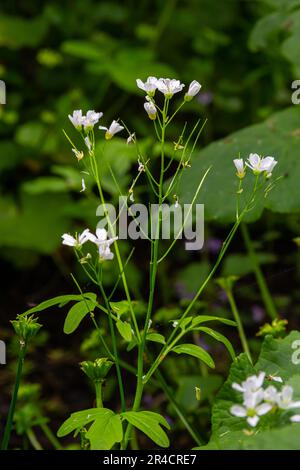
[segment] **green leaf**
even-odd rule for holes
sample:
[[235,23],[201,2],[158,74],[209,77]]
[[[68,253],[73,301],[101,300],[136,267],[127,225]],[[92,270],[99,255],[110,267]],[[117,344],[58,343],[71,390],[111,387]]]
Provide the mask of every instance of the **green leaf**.
[[166,342],[164,336],[158,333],[152,332],[151,332],[147,334],[146,339],[149,341],[155,342],[163,344]]
[[[293,331],[283,339],[274,339],[271,335],[265,338],[256,366],[251,365],[245,354],[241,354],[232,364],[228,378],[221,389],[215,400],[212,411],[212,434],[210,442],[203,449],[287,449],[295,449],[297,439],[299,448],[300,437],[300,426],[289,422],[289,414],[285,413],[269,413],[261,417],[253,435],[243,432],[248,426],[244,419],[233,416],[230,412],[231,406],[242,401],[241,394],[232,388],[233,382],[240,383],[251,375],[256,374],[262,371],[266,373],[266,377],[270,376],[280,376],[283,380],[283,385],[265,380],[264,386],[272,384],[280,389],[284,385],[291,385],[294,389],[294,399],[299,401],[300,393],[299,366],[291,359],[294,352],[293,345],[300,340],[300,332]],[[288,434],[287,427],[291,438],[290,443],[287,438]]]
[[69,40],[62,43],[61,48],[63,52],[78,58],[86,60],[101,61],[107,56],[105,49],[89,41],[79,40]]
[[70,198],[67,194],[59,193],[54,194],[44,193],[37,196],[22,191],[20,200],[17,205],[13,200],[6,198],[1,198],[0,203],[1,210],[0,227],[0,246],[27,249],[31,249],[35,252],[54,255],[53,253],[61,243],[61,234],[69,230],[70,219],[66,217],[65,210],[66,205],[70,202]]
[[125,301],[114,302],[110,302],[110,306],[112,309],[116,314],[118,318],[127,313],[130,311],[130,307],[129,302],[124,300]]
[[88,313],[92,312],[97,304],[96,299],[96,295],[94,294],[95,298],[91,300],[91,299],[82,300],[73,305],[69,311],[65,320],[64,327],[64,333],[69,334],[73,333],[77,328],[81,322]]
[[197,331],[202,331],[211,336],[218,341],[223,343],[224,345],[227,349],[233,361],[235,358],[235,352],[230,342],[225,336],[218,332],[210,328],[206,327],[199,327],[198,326]]
[[[235,221],[236,215],[236,193],[238,183],[232,161],[240,154],[243,158],[254,152],[264,155],[272,155],[279,161],[273,173],[273,180],[283,175],[266,198],[260,197],[254,209],[250,211],[246,217],[247,221],[256,220],[260,217],[264,208],[279,213],[300,213],[300,193],[299,189],[300,169],[298,156],[300,137],[299,133],[300,111],[300,106],[294,106],[273,115],[263,123],[254,125],[232,134],[224,139],[209,145],[195,156],[192,163],[193,171],[187,171],[183,173],[177,193],[182,203],[187,203],[191,201],[201,178],[207,169],[212,165],[212,169],[209,174],[196,201],[205,205],[206,220]],[[252,190],[255,177],[248,170],[244,183],[244,194],[246,199]],[[220,201],[226,201],[226,204],[220,204]]]
[[57,433],[57,437],[63,437],[67,435],[76,430],[80,430],[80,429],[96,419],[98,417],[111,416],[115,414],[111,410],[104,408],[92,408],[73,413],[71,415],[60,427]]
[[6,15],[2,12],[0,18],[0,45],[15,49],[23,47],[34,47],[38,46],[46,34],[48,27],[46,22],[43,16],[39,15],[32,19],[26,19],[22,17]]
[[156,413],[148,411],[142,411],[138,412],[131,411],[122,413],[123,418],[127,420],[128,422],[148,436],[152,441],[161,447],[165,448],[169,446],[169,440],[161,425],[169,429],[171,429],[167,421],[160,415]]
[[231,326],[236,326],[236,322],[232,320],[225,318],[215,316],[205,315],[199,315],[193,319],[191,327],[193,327],[193,328],[200,324],[207,322],[214,321],[218,321],[224,324]]
[[50,176],[45,177],[41,177],[31,181],[26,182],[22,186],[25,191],[31,194],[37,195],[46,192],[65,192],[69,190],[67,183],[62,179],[58,177]]
[[[247,254],[236,253],[230,255],[225,258],[222,264],[222,276],[225,277],[232,276],[236,276],[241,277],[253,272],[253,264],[251,260]],[[260,253],[256,251],[256,256],[258,261],[260,265],[265,264],[274,263],[277,258],[275,254],[271,253]]]
[[125,341],[130,342],[132,338],[132,329],[130,323],[123,321],[119,320],[116,322],[116,326],[120,334],[125,340]]
[[205,351],[204,349],[199,346],[192,344],[180,344],[171,349],[173,350],[172,351],[178,354],[186,354],[197,358],[201,360],[209,366],[209,367],[214,368],[215,366],[214,361],[210,355],[210,354]]
[[95,421],[91,426],[86,434],[86,438],[89,438],[91,450],[108,450],[112,448],[114,444],[121,441],[123,437],[123,431],[122,426],[121,419],[120,415],[116,415],[112,412],[101,415],[97,415]]
[[[28,310],[23,313],[25,315],[34,313],[42,311],[47,309],[53,306],[57,305],[61,307],[65,305],[71,301],[78,301],[82,300],[82,296],[83,295],[80,294],[76,295],[61,295],[42,302],[36,306]],[[88,299],[92,299],[96,300],[96,294],[92,293],[84,293],[83,296]]]

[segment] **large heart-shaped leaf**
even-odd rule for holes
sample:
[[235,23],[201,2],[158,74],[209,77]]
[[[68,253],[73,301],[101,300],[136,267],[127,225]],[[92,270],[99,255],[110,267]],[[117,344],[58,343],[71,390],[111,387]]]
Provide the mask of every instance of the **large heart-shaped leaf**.
[[[232,160],[240,154],[244,158],[253,152],[263,155],[272,155],[279,161],[273,173],[273,179],[282,176],[275,186],[266,198],[260,197],[253,210],[247,214],[246,221],[257,220],[261,215],[264,208],[280,213],[291,213],[300,212],[300,193],[299,189],[300,169],[299,153],[300,135],[300,108],[295,106],[275,114],[263,123],[248,127],[231,135],[224,139],[209,145],[194,157],[191,171],[186,170],[181,178],[178,193],[182,203],[190,203],[200,181],[208,167],[213,166],[195,202],[205,204],[205,216],[206,220],[234,221],[236,216],[236,193],[238,184]],[[252,191],[254,177],[248,170],[244,183],[244,192],[245,198]]]
[[[212,437],[205,449],[292,449],[299,448],[300,436],[300,426],[289,422],[289,417],[286,413],[270,413],[262,417],[256,427],[254,432],[247,432],[247,424],[243,418],[237,418],[230,413],[230,408],[240,400],[240,393],[235,391],[232,387],[233,382],[240,383],[250,376],[262,371],[266,373],[266,377],[275,375],[282,378],[283,384],[277,386],[289,385],[293,387],[295,401],[300,399],[300,384],[299,365],[293,358],[297,344],[299,350],[300,338],[300,332],[294,331],[283,339],[275,339],[270,336],[266,337],[258,360],[255,366],[251,365],[245,354],[240,355],[238,359],[232,365],[228,378],[216,398],[212,412]],[[293,436],[289,442],[288,435]],[[268,386],[268,378],[264,384]]]

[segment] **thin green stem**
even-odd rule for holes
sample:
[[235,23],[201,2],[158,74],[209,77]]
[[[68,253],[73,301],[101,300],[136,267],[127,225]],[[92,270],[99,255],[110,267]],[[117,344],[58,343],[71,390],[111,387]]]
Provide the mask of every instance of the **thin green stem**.
[[[141,339],[141,338],[136,318],[132,305],[132,302],[123,265],[117,241],[115,241],[114,244],[115,251],[121,277],[126,297],[129,307],[138,343]],[[115,235],[115,231],[110,219],[106,206],[104,197],[98,173],[98,168],[95,175],[95,176],[101,202],[105,209],[107,222],[113,238]],[[94,154],[93,156],[94,160],[95,158]],[[95,167],[97,168],[97,163]]]
[[204,443],[197,433],[190,424],[187,419],[182,409],[175,399],[172,391],[164,379],[163,376],[159,370],[156,370],[155,374],[160,384],[160,385],[166,396],[170,402],[174,410],[191,436],[197,444],[197,445],[201,446]]
[[43,449],[36,436],[32,428],[31,428],[27,430],[26,433],[29,440],[35,450],[43,450]]
[[239,218],[235,223],[228,236],[224,243],[220,253],[213,267],[205,280],[199,288],[197,292],[180,319],[177,326],[175,327],[166,344],[158,355],[148,372],[144,378],[144,383],[146,383],[162,361],[169,350],[169,346],[173,339],[176,335],[179,328],[182,322],[194,306],[197,300],[211,279],[214,275],[220,264],[235,234],[240,224],[241,218]]
[[10,405],[3,438],[1,446],[1,450],[7,450],[9,444],[12,427],[15,410],[17,399],[22,373],[26,351],[27,350],[25,342],[20,341],[20,345],[18,357],[18,361],[16,377],[13,393]]
[[[138,347],[137,381],[136,391],[132,411],[137,411],[139,408],[142,396],[144,384],[143,382],[144,370],[144,354],[146,342],[146,338],[153,307],[157,273],[158,260],[159,242],[161,223],[161,208],[163,196],[164,167],[165,163],[165,133],[169,100],[165,98],[162,116],[163,120],[163,124],[161,132],[161,160],[159,184],[159,192],[158,201],[159,207],[158,214],[158,218],[154,243],[151,249],[150,278],[150,283],[148,303],[143,333],[141,342]],[[124,440],[121,447],[126,450],[132,427],[129,423],[125,432]]]
[[228,288],[227,287],[226,292],[232,312],[234,318],[237,324],[238,331],[241,342],[243,349],[247,356],[250,362],[252,363],[252,359],[250,351],[245,333],[243,326],[237,306],[235,300],[232,290],[232,289]]
[[108,318],[112,341],[114,358],[115,362],[118,383],[120,395],[122,412],[126,411],[125,399],[123,383],[118,354],[117,344],[115,332],[114,323],[111,314],[111,310],[109,302],[102,284],[101,280],[99,280],[99,287],[107,309],[108,313],[109,313]]
[[264,303],[267,312],[271,319],[273,320],[278,317],[278,313],[275,305],[264,276],[259,263],[249,232],[247,225],[244,222],[241,226],[241,229],[245,246],[247,250],[252,266]]
[[99,408],[103,408],[102,393],[102,381],[94,381],[95,390],[96,396],[96,407]]
[[58,440],[50,428],[46,423],[44,423],[40,425],[40,426],[45,435],[56,450],[63,450],[63,448]]

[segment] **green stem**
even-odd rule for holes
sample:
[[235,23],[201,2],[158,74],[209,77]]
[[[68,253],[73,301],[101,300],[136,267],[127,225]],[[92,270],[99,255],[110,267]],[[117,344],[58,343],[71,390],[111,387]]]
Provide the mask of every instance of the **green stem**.
[[[117,241],[115,241],[114,244],[115,251],[121,277],[126,297],[129,307],[135,330],[137,341],[140,342],[141,340],[140,334],[135,314],[133,309],[132,304],[131,298],[124,270],[124,268]],[[95,177],[101,202],[106,211],[106,206],[104,197],[99,177],[96,160],[95,165],[96,170]],[[115,232],[114,228],[107,211],[106,212],[106,217],[109,228],[113,237],[115,236]],[[93,157],[95,161],[95,156],[93,156]]]
[[278,317],[278,313],[275,305],[266,282],[265,278],[262,271],[251,239],[247,225],[244,222],[241,226],[241,229],[246,249],[247,249],[249,257],[251,261],[252,267],[264,302],[266,310],[271,319],[273,320]]
[[199,446],[203,445],[203,442],[199,436],[189,423],[183,411],[179,405],[174,398],[171,390],[164,379],[163,376],[159,370],[158,369],[155,373],[155,374],[160,384],[160,385],[166,396],[170,402],[173,408],[191,436],[194,440]]
[[41,445],[37,439],[37,438],[32,428],[31,428],[27,430],[26,433],[29,440],[35,450],[43,450],[42,446]]
[[181,317],[180,320],[172,333],[168,339],[165,346],[164,346],[144,378],[144,385],[148,381],[159,365],[169,351],[169,346],[177,332],[180,327],[181,323],[191,310],[199,297],[211,279],[214,275],[220,264],[235,234],[240,224],[242,215],[235,223],[223,245],[223,246],[215,264],[207,277],[203,283],[199,288],[197,292],[187,308]]
[[18,357],[18,362],[16,378],[12,397],[10,405],[3,438],[1,446],[1,450],[7,450],[10,438],[15,410],[17,399],[22,373],[26,351],[26,344],[20,341],[20,347]]
[[102,381],[94,381],[95,390],[96,396],[96,407],[99,408],[103,408],[102,393]]
[[111,308],[101,281],[99,281],[99,287],[103,298],[105,302],[106,307],[109,314],[108,317],[110,330],[111,334],[113,349],[113,353],[115,361],[118,383],[120,393],[121,405],[122,412],[126,411],[125,400],[124,390],[122,377],[119,360],[115,332],[114,325],[111,314]]
[[[144,373],[144,354],[146,342],[146,338],[153,307],[157,273],[159,242],[161,223],[161,208],[163,196],[164,164],[165,166],[165,133],[169,100],[165,98],[163,112],[162,111],[163,124],[161,132],[161,162],[159,184],[159,192],[158,199],[159,207],[156,233],[153,248],[151,247],[150,279],[150,285],[148,303],[143,333],[138,349],[137,379],[137,383],[134,401],[132,411],[136,411],[139,409],[144,387],[143,379]],[[128,442],[132,428],[132,424],[128,424],[125,433],[124,440],[122,444],[122,449],[126,449],[128,445]]]
[[250,351],[248,344],[243,326],[237,306],[231,289],[227,288],[226,292],[232,312],[234,318],[237,324],[239,335],[243,349],[247,356],[250,362],[251,363],[252,363],[252,359]]
[[63,448],[58,440],[50,428],[46,423],[44,423],[40,425],[40,426],[45,435],[56,450],[63,450]]

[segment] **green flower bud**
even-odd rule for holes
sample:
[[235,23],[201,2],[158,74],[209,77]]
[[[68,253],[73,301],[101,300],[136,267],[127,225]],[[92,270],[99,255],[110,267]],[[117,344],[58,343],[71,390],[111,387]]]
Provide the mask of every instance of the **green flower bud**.
[[103,382],[106,377],[109,371],[113,364],[113,362],[109,360],[107,359],[109,358],[99,358],[94,361],[85,361],[80,363],[81,369],[93,382]]
[[11,322],[15,331],[18,336],[20,340],[20,342],[22,342],[26,344],[36,335],[42,326],[41,324],[37,323],[38,319],[33,316],[26,316],[18,315],[16,319],[17,320],[15,320]]

